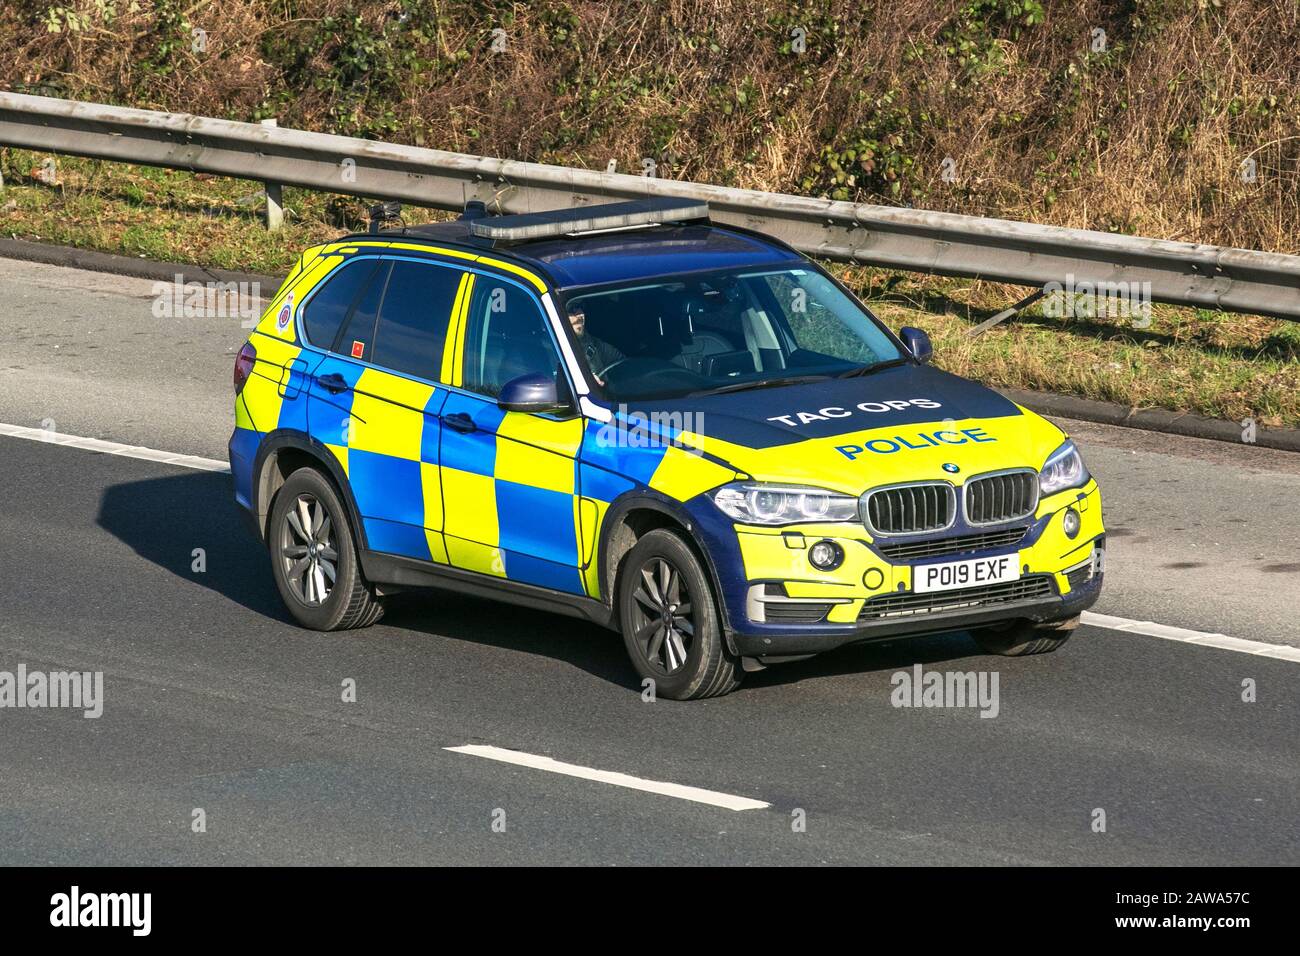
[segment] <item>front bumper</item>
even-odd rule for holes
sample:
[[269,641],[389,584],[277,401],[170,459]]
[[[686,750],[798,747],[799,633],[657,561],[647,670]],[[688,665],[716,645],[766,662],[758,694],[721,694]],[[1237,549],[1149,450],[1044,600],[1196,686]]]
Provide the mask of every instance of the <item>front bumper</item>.
[[[1094,481],[1084,488],[1043,499],[1021,538],[1007,546],[891,561],[860,526],[842,524],[769,529],[738,526],[732,528],[744,573],[723,586],[728,635],[736,651],[744,656],[775,657],[815,654],[847,644],[968,629],[1014,619],[1047,622],[1069,618],[1092,606],[1100,595],[1104,554],[1104,535],[1100,494]],[[912,588],[912,570],[924,563],[1015,554],[1021,567],[1021,581],[1009,585],[916,595]],[[844,551],[844,563],[832,572],[818,572],[808,562],[808,549],[819,540],[833,540]],[[1079,532],[1072,538],[1065,534],[1062,517],[1068,507],[1081,517]],[[955,528],[945,533],[954,537],[970,530]]]
[[797,657],[825,652],[849,644],[889,640],[971,629],[1014,619],[1045,623],[1072,617],[1091,607],[1100,595],[1104,575],[1097,573],[1092,580],[1067,594],[1035,599],[928,613],[902,618],[884,618],[839,627],[826,624],[778,628],[752,628],[747,631],[734,631],[731,635],[736,651],[743,656],[762,657]]

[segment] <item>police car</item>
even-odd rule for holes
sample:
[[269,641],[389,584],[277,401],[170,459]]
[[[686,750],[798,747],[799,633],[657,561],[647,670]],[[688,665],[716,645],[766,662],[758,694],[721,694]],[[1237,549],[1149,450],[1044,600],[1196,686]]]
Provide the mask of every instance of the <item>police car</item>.
[[770,236],[710,222],[706,204],[663,198],[499,217],[472,202],[457,221],[406,228],[396,208],[380,209],[369,232],[306,250],[239,354],[234,373],[236,423],[229,448],[236,497],[270,552],[276,585],[297,622],[320,631],[362,627],[378,621],[388,595],[430,586],[569,614],[621,632],[634,668],[663,696],[685,700],[727,693],[750,671],[853,643],[963,630],[993,654],[1029,654],[1058,648],[1101,591],[1104,539],[1099,491],[1078,450],[1059,428],[985,387],[935,369],[926,333],[906,327],[896,336],[821,267]]

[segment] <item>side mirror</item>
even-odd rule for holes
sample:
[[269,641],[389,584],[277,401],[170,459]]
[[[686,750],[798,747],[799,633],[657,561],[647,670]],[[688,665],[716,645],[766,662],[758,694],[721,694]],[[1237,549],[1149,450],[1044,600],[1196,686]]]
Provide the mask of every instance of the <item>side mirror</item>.
[[933,348],[929,336],[925,331],[912,327],[903,327],[900,331],[900,337],[907,350],[917,362],[924,363],[929,362],[933,354]]
[[555,376],[538,373],[531,373],[510,380],[503,386],[497,400],[498,406],[507,411],[538,413],[546,413],[567,410],[572,404],[568,398],[560,395]]

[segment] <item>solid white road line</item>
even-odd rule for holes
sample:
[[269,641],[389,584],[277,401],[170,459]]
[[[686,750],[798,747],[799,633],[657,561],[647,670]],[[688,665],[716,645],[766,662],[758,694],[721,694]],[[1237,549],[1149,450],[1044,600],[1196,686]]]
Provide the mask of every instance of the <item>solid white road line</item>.
[[1237,638],[1217,633],[1202,632],[1146,621],[1141,621],[1084,611],[1081,617],[1082,624],[1220,649],[1296,662],[1300,662],[1300,648]]
[[[1083,611],[1082,624],[1226,650],[1300,663],[1300,648],[1237,638],[1217,633],[1203,632],[1160,624]],[[50,430],[0,423],[0,435],[60,445],[83,450],[146,460],[199,470],[229,473],[227,462],[96,439],[67,435]],[[518,754],[528,760],[546,763],[529,763],[516,759],[510,761],[553,771],[603,780],[625,786],[634,786],[629,781],[635,781],[638,789],[667,793],[667,788],[707,795],[709,791],[639,780],[624,775],[573,767],[543,758]],[[497,749],[489,748],[447,748],[497,759],[507,758],[476,751]],[[673,792],[685,799],[700,799]],[[514,751],[500,751],[501,754],[516,755]],[[742,799],[712,794],[730,800]],[[768,805],[750,801],[755,807]],[[747,806],[732,809],[754,808]]]
[[109,441],[63,434],[52,430],[0,423],[0,435],[59,445],[94,452],[152,461],[199,470],[215,472],[229,472],[229,465],[223,461],[130,445]]
[[591,780],[711,805],[735,811],[768,808],[770,803],[698,788],[670,783],[647,780],[616,772],[593,769],[558,761],[551,758],[490,746],[466,745],[443,748],[449,751],[476,756],[540,770]]

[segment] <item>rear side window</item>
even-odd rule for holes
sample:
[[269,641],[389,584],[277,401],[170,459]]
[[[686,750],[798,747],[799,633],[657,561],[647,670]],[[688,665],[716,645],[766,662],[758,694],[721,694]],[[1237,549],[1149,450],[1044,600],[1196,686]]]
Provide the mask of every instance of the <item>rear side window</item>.
[[376,364],[395,371],[434,381],[439,377],[445,340],[452,309],[462,274],[460,270],[431,264],[411,261],[395,261],[381,307],[371,360]]
[[332,348],[340,328],[367,282],[374,274],[380,262],[375,259],[365,259],[344,265],[327,279],[321,289],[312,296],[305,310],[303,319],[308,341],[316,347],[328,350]]
[[391,267],[391,262],[381,261],[378,269],[372,280],[362,292],[352,311],[345,328],[335,348],[336,352],[361,360],[371,360],[376,320]]

